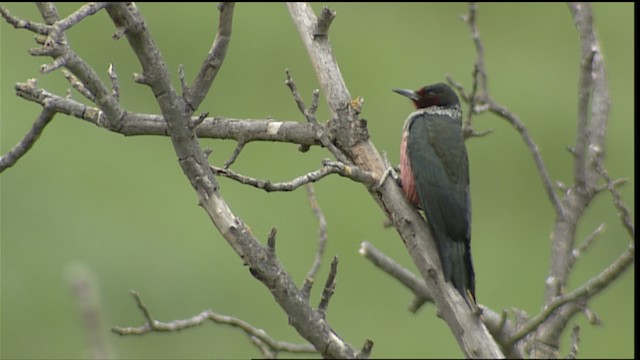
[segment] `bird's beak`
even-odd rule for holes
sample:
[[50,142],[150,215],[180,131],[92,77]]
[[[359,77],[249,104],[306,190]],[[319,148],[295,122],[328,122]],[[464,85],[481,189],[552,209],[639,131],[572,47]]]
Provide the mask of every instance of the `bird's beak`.
[[413,100],[413,101],[417,101],[419,100],[419,96],[414,91],[405,89],[393,89],[391,90],[399,94],[407,97]]

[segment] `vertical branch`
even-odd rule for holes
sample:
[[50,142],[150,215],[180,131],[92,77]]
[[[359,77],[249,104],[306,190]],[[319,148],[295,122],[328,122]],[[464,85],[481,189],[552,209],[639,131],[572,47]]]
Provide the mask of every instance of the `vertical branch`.
[[[574,186],[565,192],[563,203],[566,213],[557,216],[551,239],[551,263],[545,287],[545,306],[548,307],[563,296],[574,259],[574,246],[577,224],[585,210],[598,190],[597,182],[599,178],[598,166],[604,157],[604,139],[608,120],[609,100],[604,65],[593,23],[593,19],[590,3],[570,3],[569,7],[581,44],[580,72],[578,86],[578,94],[576,134],[576,144],[573,150],[574,160]],[[568,304],[554,312],[538,327],[530,355],[534,357],[558,357],[559,339],[571,316],[582,308],[588,297]]]
[[[432,294],[439,313],[449,326],[466,357],[499,358],[504,357],[493,339],[478,317],[451,285],[446,282],[442,276],[442,270],[433,238],[424,221],[415,208],[411,207],[395,182],[384,179],[378,187],[369,189],[373,198],[392,221]],[[386,170],[384,162],[378,151],[369,140],[365,123],[359,121],[357,111],[350,111],[351,96],[341,75],[324,27],[329,22],[317,18],[308,3],[288,3],[287,6],[292,19],[297,27],[328,103],[331,116],[331,127],[336,137],[336,146],[350,158],[356,166],[381,176]],[[334,17],[333,12],[323,10],[321,17]],[[318,33],[318,22],[323,26],[323,34]]]
[[569,7],[575,23],[581,43],[580,73],[578,87],[578,100],[576,142],[574,150],[574,188],[565,194],[564,203],[566,211],[564,215],[557,216],[556,225],[552,237],[552,261],[546,286],[545,301],[549,302],[562,291],[567,281],[570,269],[567,265],[570,261],[574,245],[577,222],[595,194],[599,176],[595,165],[604,157],[604,139],[608,118],[609,98],[600,47],[593,26],[591,8],[588,3],[571,3]]
[[[488,92],[487,77],[484,65],[484,47],[478,30],[476,18],[477,14],[477,3],[473,2],[469,4],[469,13],[465,19],[470,27],[471,35],[476,51],[477,56],[475,66],[474,64],[473,83],[472,90],[468,97],[470,110],[467,115],[467,119],[465,122],[465,129],[471,129],[471,120],[476,107],[477,100],[482,100],[489,97]],[[477,94],[480,89],[483,93],[477,96]]]
[[576,137],[574,178],[577,190],[591,193],[595,188],[599,177],[594,165],[604,157],[604,140],[609,110],[609,96],[603,59],[593,24],[593,17],[591,8],[588,3],[570,3],[569,5],[581,43],[581,53],[578,95],[578,115]]
[[189,104],[192,110],[197,109],[207,94],[224,60],[230,39],[232,30],[232,24],[233,14],[235,3],[223,2],[218,5],[218,9],[220,13],[219,20],[218,31],[211,49],[202,63],[200,71],[196,78],[192,87],[186,89],[183,95]]
[[315,196],[314,187],[310,184],[305,185],[311,209],[319,222],[318,237],[318,245],[313,263],[307,274],[305,281],[309,281],[313,282],[316,274],[320,267],[327,241],[327,223],[323,213],[318,204]]
[[[332,23],[328,19],[318,21],[308,3],[287,3],[287,7],[292,17],[298,26],[301,38],[307,50],[309,57],[322,88],[329,106],[330,113],[333,119],[339,122],[343,122],[347,120],[347,106],[351,98],[338,66],[329,41],[328,34],[328,26]],[[324,17],[332,17],[336,15],[324,10],[321,15]],[[319,28],[322,33],[317,32]]]

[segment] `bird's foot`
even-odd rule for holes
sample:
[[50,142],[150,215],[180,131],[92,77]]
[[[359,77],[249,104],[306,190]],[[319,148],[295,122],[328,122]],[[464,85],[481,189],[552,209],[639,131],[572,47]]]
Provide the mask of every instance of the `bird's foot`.
[[386,152],[382,152],[383,161],[385,165],[386,170],[384,171],[376,185],[374,186],[374,190],[377,190],[382,187],[387,178],[387,177],[391,176],[396,182],[399,182],[399,177],[396,171],[390,163],[387,157],[387,156]]

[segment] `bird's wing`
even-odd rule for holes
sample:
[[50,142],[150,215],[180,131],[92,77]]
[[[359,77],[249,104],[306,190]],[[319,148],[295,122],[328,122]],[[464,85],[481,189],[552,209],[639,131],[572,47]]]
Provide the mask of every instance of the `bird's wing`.
[[470,200],[468,188],[468,162],[459,123],[457,124],[450,118],[444,116],[429,114],[418,114],[410,126],[408,144],[408,154],[415,182],[415,186],[437,245],[445,279],[451,283],[466,300],[468,291],[475,300],[475,279],[470,250]]
[[469,181],[468,174],[468,162],[460,127],[444,116],[421,114],[416,117],[412,123],[409,133],[408,146],[409,159],[416,184],[416,188],[426,215],[434,231],[438,233],[444,232],[454,241],[468,242],[470,237],[470,200],[468,188]]

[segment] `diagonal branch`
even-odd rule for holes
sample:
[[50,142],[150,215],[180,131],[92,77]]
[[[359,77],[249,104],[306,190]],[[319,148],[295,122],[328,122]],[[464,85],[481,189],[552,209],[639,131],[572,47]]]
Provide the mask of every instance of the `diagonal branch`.
[[[386,179],[382,183],[374,188],[375,182],[368,188],[373,198],[392,221],[433,296],[440,315],[446,321],[457,340],[465,356],[470,357],[503,358],[503,355],[495,342],[476,314],[468,306],[464,300],[443,278],[440,263],[436,257],[436,246],[425,222],[414,208],[409,205],[395,181]],[[318,20],[308,3],[288,3],[287,8],[305,46],[324,95],[327,101],[331,119],[328,125],[336,136],[334,144],[357,166],[376,175],[379,180],[386,169],[382,156],[369,140],[366,123],[358,118],[358,111],[351,110],[352,98],[341,74],[327,35],[317,36]]]
[[251,274],[267,287],[280,307],[288,314],[290,324],[325,357],[354,357],[358,351],[339,337],[324,319],[321,313],[311,307],[275,255],[275,236],[270,236],[268,246],[262,245],[247,226],[231,210],[219,191],[219,185],[198,142],[194,128],[190,126],[192,112],[186,102],[173,87],[164,61],[142,17],[134,3],[110,3],[106,8],[115,25],[126,38],[142,66],[144,72],[140,77],[153,91],[168,126],[167,128],[180,165],[198,196],[200,205],[206,211],[214,225],[249,268]]
[[74,12],[58,22],[58,27],[60,31],[64,31],[69,29],[87,17],[95,14],[99,11],[106,7],[107,2],[92,2],[81,6],[78,10],[74,11]]
[[538,147],[533,140],[523,122],[514,114],[505,107],[497,103],[491,99],[488,99],[488,103],[490,111],[508,121],[518,132],[529,149],[533,157],[547,195],[554,208],[556,214],[560,217],[565,217],[565,210],[554,188],[554,186],[543,160]]
[[581,44],[581,50],[580,71],[578,89],[578,111],[575,149],[574,154],[576,158],[574,170],[574,179],[577,190],[590,196],[597,183],[598,175],[594,165],[604,157],[605,132],[608,120],[609,108],[610,103],[604,63],[600,47],[593,24],[593,15],[589,3],[570,3],[569,8],[579,35]]
[[[416,276],[411,272],[400,265],[366,241],[361,244],[359,252],[376,266],[397,280],[407,288],[416,296],[409,310],[416,313],[420,306],[427,302],[433,302],[433,298],[430,294],[424,280]],[[523,357],[521,352],[515,347],[511,346],[510,340],[515,330],[511,321],[507,320],[505,312],[498,314],[489,308],[481,305],[478,305],[481,310],[481,319],[496,340],[503,346],[503,350],[507,352],[508,357]]]
[[203,62],[199,73],[196,78],[192,87],[186,88],[183,95],[193,111],[197,109],[207,94],[224,60],[231,36],[233,13],[235,4],[231,2],[221,2],[218,6],[219,13],[220,11],[218,30],[216,37],[210,50]]
[[41,113],[35,121],[31,128],[20,142],[15,146],[5,155],[0,157],[0,172],[1,172],[14,165],[36,142],[46,126],[52,120],[56,113],[50,106],[45,106]]
[[[629,268],[635,258],[635,247],[632,242],[624,252],[620,254],[616,260],[605,269],[597,275],[578,288],[565,295],[559,296],[549,303],[547,303],[542,311],[534,317],[524,326],[512,335],[511,341],[514,342],[519,340],[530,333],[536,328],[551,317],[558,309],[567,304],[585,303],[591,298],[603,290],[612,283]],[[573,314],[569,312],[565,312],[560,318],[565,324]]]
[[371,244],[365,241],[360,246],[359,253],[383,271],[396,279],[415,294],[417,299],[410,308],[410,311],[415,312],[419,309],[420,306],[426,302],[433,302],[433,299],[425,285],[424,280],[418,277],[408,270],[398,264]]

